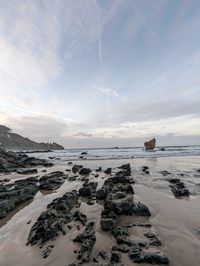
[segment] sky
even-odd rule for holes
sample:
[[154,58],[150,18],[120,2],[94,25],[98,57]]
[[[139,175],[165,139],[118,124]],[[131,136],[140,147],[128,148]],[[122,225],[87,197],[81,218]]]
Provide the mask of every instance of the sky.
[[143,142],[155,136],[159,145],[179,145],[200,144],[200,1],[192,0],[52,0],[0,0],[0,124],[11,127],[13,131],[37,141],[55,141],[69,148],[125,146],[142,146]]

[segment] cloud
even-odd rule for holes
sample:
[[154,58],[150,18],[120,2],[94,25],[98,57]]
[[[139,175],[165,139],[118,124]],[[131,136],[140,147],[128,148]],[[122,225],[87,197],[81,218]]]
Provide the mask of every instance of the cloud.
[[93,136],[93,134],[88,133],[84,132],[78,132],[72,135],[75,137],[88,138],[94,137]]

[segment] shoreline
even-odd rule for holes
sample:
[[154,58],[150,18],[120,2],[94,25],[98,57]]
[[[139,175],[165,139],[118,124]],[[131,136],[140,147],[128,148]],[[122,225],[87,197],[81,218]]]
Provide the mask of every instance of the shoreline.
[[[132,172],[132,176],[135,180],[133,187],[135,192],[134,199],[143,203],[149,208],[152,215],[149,219],[143,219],[150,223],[153,229],[161,239],[162,243],[161,250],[169,257],[171,266],[187,266],[189,265],[198,266],[200,259],[199,251],[200,245],[200,238],[198,232],[200,228],[199,222],[200,218],[199,210],[200,188],[200,176],[197,171],[200,167],[199,156],[193,156],[183,157],[138,158],[121,160],[100,160],[83,160],[75,161],[93,170],[102,165],[104,171],[109,167],[115,168],[126,162],[131,164]],[[0,228],[0,264],[6,266],[16,265],[17,266],[27,266],[27,257],[30,266],[41,265],[55,265],[62,266],[73,261],[76,256],[73,251],[79,247],[79,244],[75,244],[71,241],[79,232],[75,229],[71,232],[67,232],[66,237],[61,235],[53,242],[54,248],[48,258],[43,259],[41,255],[41,250],[36,246],[25,246],[30,229],[46,206],[54,199],[73,189],[78,189],[83,186],[83,181],[78,180],[72,181],[66,180],[64,184],[56,190],[50,193],[43,193],[39,191],[31,202],[20,207],[19,210],[12,214],[10,216]],[[104,233],[100,227],[100,214],[102,210],[102,206],[99,202],[91,206],[87,205],[86,201],[82,201],[80,210],[88,216],[89,221],[94,221],[96,225],[96,232],[97,240],[92,255],[93,257],[100,248],[110,251],[110,246],[116,242],[110,234]],[[190,192],[191,197],[178,199],[173,196],[169,186],[168,178],[180,178],[186,185]],[[37,167],[39,176],[56,171],[62,171],[71,175],[71,172],[66,172],[65,169],[71,169],[71,166],[58,163],[50,168],[46,168],[47,173],[42,173],[43,167]],[[94,180],[98,182],[98,189],[102,186],[104,182],[110,176],[101,171],[99,178],[90,177],[90,181]],[[124,225],[139,220],[132,216],[122,216],[120,220]],[[122,253],[122,262],[126,265],[139,265],[128,259],[127,255]],[[19,174],[5,175],[12,180],[23,179],[27,177]],[[141,236],[141,229],[136,227],[133,231],[131,228],[131,234]],[[150,174],[143,173],[141,169],[143,165],[148,165]],[[159,172],[166,170],[170,172],[170,176],[164,176]],[[92,262],[84,265],[97,265]],[[26,223],[31,220],[30,225]],[[140,265],[151,265],[145,263]],[[0,178],[3,179],[2,174]]]

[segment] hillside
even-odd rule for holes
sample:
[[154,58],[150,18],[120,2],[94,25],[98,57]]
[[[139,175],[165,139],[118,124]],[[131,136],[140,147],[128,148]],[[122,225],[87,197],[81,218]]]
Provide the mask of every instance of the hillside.
[[7,150],[59,150],[64,149],[64,147],[56,143],[38,143],[33,141],[18,134],[12,132],[12,130],[6,126],[0,125],[0,143],[2,143]]

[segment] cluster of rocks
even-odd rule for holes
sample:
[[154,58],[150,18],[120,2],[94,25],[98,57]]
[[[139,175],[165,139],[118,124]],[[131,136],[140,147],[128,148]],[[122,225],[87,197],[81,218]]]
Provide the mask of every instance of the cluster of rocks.
[[186,188],[184,183],[179,180],[181,179],[175,178],[174,179],[170,179],[169,182],[170,182],[170,186],[171,190],[175,197],[189,196],[189,194],[190,194],[188,189]]
[[[33,172],[33,170],[29,169],[29,170],[20,169],[22,168],[26,168],[38,166],[43,166],[48,167],[53,166],[53,164],[48,162],[47,161],[43,159],[39,159],[32,157],[30,157],[24,153],[7,152],[3,150],[0,150],[0,173],[8,173],[18,171],[18,173],[23,174],[32,174]],[[34,169],[34,174],[35,173],[37,169]]]
[[142,169],[143,173],[148,174],[149,174],[149,167],[147,166],[142,166]]
[[160,246],[161,242],[157,235],[152,231],[147,231],[144,235],[146,238],[146,240],[138,240],[132,239],[129,232],[127,227],[117,226],[112,230],[112,233],[115,238],[118,245],[119,246],[113,246],[112,249],[118,251],[125,253],[128,253],[129,258],[135,263],[140,263],[161,264],[169,264],[169,260],[163,253],[159,251],[155,252],[149,252],[145,251],[146,248],[150,246]]
[[96,196],[97,200],[104,200],[104,209],[102,213],[101,222],[102,229],[105,231],[109,231],[113,229],[116,225],[118,220],[118,215],[127,215],[146,216],[150,216],[149,209],[143,204],[134,202],[133,197],[134,192],[133,188],[131,184],[132,180],[130,176],[131,172],[130,165],[129,164],[119,167],[122,169],[113,176],[105,180],[104,185],[97,191]]
[[18,206],[23,203],[33,198],[38,191],[37,180],[37,178],[33,177],[32,177],[21,180],[15,181],[15,183],[13,184],[0,184],[0,219],[6,217],[9,212],[13,210]]

